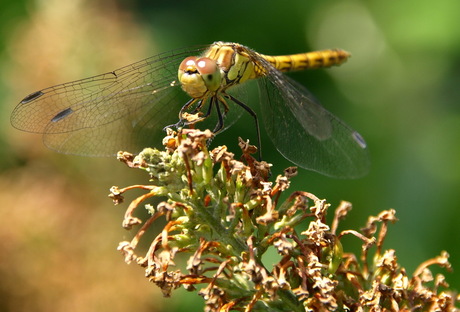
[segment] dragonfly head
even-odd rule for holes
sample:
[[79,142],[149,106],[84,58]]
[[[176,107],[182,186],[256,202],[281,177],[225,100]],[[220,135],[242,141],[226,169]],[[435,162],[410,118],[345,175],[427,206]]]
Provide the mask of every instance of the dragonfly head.
[[216,61],[206,57],[196,58],[198,57],[188,57],[183,60],[179,67],[178,73],[178,77],[184,91],[194,98],[202,98],[209,92],[213,92],[217,91],[221,84],[222,75]]

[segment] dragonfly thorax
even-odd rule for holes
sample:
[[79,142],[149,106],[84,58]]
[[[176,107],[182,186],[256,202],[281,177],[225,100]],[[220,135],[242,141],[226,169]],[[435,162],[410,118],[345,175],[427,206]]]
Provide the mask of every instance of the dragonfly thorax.
[[198,57],[188,57],[183,60],[179,67],[178,74],[179,81],[181,82],[182,89],[193,98],[202,98],[209,94],[217,91],[221,85],[222,81],[222,74],[216,61],[206,57],[196,58]]

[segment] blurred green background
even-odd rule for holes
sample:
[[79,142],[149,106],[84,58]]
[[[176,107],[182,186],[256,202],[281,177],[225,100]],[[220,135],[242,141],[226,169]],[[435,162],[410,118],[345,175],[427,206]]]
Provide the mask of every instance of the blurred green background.
[[[218,40],[240,42],[262,53],[275,55],[339,47],[351,52],[353,56],[345,65],[331,69],[297,73],[293,76],[319,98],[325,107],[361,133],[368,143],[372,159],[370,175],[358,180],[335,180],[304,170],[293,180],[291,191],[305,190],[327,199],[334,207],[342,200],[352,201],[354,207],[340,229],[359,228],[364,225],[368,217],[386,209],[395,208],[400,221],[391,227],[384,248],[395,249],[400,263],[411,275],[418,264],[447,250],[455,272],[435,271],[444,273],[452,288],[460,289],[459,207],[460,176],[460,2],[456,0],[440,0],[435,3],[425,0],[387,1],[261,1],[104,1],[20,0],[0,2],[0,171],[0,311],[7,311],[177,311],[202,311],[201,299],[182,290],[175,292],[172,299],[163,299],[159,290],[144,278],[142,269],[134,265],[127,266],[116,250],[118,242],[132,236],[120,227],[124,206],[113,208],[107,196],[109,186],[145,183],[145,176],[125,168],[114,159],[102,159],[60,155],[48,150],[42,145],[40,136],[20,132],[10,126],[9,115],[16,104],[27,94],[49,86],[112,70],[155,54],[177,48],[210,43]],[[236,152],[236,137],[254,138],[250,117],[245,118],[218,137],[213,144],[226,144]],[[264,159],[274,164],[275,175],[291,164],[280,157],[268,139],[263,137]],[[345,238],[346,248],[359,252],[360,244],[357,239]]]

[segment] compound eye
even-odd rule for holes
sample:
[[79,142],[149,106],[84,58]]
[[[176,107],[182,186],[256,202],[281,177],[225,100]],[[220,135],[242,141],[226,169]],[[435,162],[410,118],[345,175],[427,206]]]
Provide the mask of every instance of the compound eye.
[[216,61],[206,57],[201,57],[203,58],[196,59],[195,62],[198,70],[201,75],[207,75],[216,73],[218,71],[218,67]]
[[192,56],[185,58],[181,63],[178,70],[185,72],[196,72],[197,70],[197,64],[196,66],[197,57],[193,56]]

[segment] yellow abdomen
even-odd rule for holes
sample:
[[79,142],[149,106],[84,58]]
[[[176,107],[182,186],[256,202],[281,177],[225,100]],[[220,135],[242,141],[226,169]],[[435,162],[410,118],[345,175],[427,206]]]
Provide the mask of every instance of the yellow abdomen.
[[289,55],[277,56],[259,55],[262,57],[273,65],[274,67],[283,72],[294,71],[309,69],[313,69],[343,64],[351,56],[350,53],[340,49],[328,49],[324,50],[304,53]]

